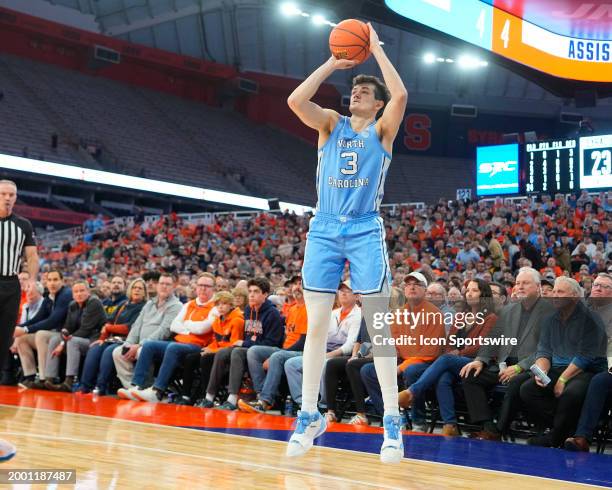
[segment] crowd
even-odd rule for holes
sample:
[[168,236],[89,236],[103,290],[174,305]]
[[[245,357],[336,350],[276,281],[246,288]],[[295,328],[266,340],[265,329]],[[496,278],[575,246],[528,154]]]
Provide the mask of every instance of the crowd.
[[[395,314],[391,330],[395,340],[408,336],[427,341],[396,343],[401,406],[407,410],[414,430],[425,429],[425,404],[432,401],[439,406],[443,435],[458,436],[457,397],[465,401],[470,421],[480,427],[471,436],[500,441],[520,412],[526,414],[539,432],[528,443],[587,451],[612,389],[612,354],[606,350],[612,335],[612,243],[608,238],[612,197],[583,195],[519,201],[443,202],[427,208],[401,207],[384,216],[393,282],[391,308],[415,319],[409,327]],[[41,283],[25,291],[12,350],[18,354],[23,372],[21,387],[111,395],[134,400],[158,402],[173,394],[172,402],[219,409],[266,413],[281,404],[287,390],[293,404],[301,404],[302,351],[308,326],[300,276],[309,217],[259,214],[246,221],[222,214],[206,225],[184,222],[176,215],[163,216],[154,222],[93,228],[54,250],[41,250]],[[336,308],[329,326],[325,371],[320,390],[320,406],[330,423],[340,419],[337,395],[340,385],[354,401],[353,424],[367,424],[372,413],[382,414],[382,399],[371,357],[371,344],[378,341],[362,320],[359,302],[348,280],[339,285]],[[499,407],[490,405],[490,395],[495,390],[503,395]],[[515,343],[486,343],[483,339],[515,339]],[[256,395],[255,399],[245,395],[245,379]],[[66,356],[65,374],[60,373],[60,356]],[[544,376],[532,375],[534,364]]]

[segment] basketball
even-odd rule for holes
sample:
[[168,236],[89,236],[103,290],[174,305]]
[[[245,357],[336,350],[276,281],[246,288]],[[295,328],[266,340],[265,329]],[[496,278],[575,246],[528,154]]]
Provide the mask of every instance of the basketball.
[[329,39],[330,51],[335,58],[353,60],[358,63],[362,63],[369,57],[370,53],[369,45],[370,33],[368,25],[356,19],[348,19],[339,23],[332,31]]

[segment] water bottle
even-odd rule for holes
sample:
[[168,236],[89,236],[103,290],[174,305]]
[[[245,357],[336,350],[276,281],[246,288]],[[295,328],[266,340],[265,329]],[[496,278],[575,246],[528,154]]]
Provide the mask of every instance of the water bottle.
[[293,401],[290,395],[286,398],[284,406],[284,415],[289,417],[293,416]]
[[500,373],[506,370],[507,368],[508,367],[506,362],[500,362],[499,365],[499,369]]
[[551,380],[547,375],[537,364],[533,364],[530,368],[531,372],[542,381],[542,382],[545,386],[549,384]]

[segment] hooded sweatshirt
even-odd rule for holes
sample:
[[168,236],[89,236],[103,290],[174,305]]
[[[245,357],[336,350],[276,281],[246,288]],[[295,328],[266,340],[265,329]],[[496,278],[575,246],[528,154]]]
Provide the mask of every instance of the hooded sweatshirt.
[[264,345],[278,347],[282,346],[284,334],[284,323],[280,313],[272,303],[266,299],[257,310],[248,305],[246,306],[244,314],[245,322],[243,347],[247,348],[256,345]]

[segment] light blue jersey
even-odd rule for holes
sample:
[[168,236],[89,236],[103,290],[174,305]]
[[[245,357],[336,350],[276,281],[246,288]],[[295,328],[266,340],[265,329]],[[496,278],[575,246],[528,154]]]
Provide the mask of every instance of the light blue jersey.
[[377,135],[374,122],[360,133],[355,132],[351,126],[349,117],[341,116],[324,146],[318,151],[317,186],[318,201],[317,212],[340,216],[357,216],[378,211],[383,198],[385,178],[392,156],[385,151]]
[[318,202],[315,217],[311,220],[307,240],[302,275],[304,289],[332,294],[336,292],[344,270],[345,264],[349,264],[353,292],[357,294],[376,294],[381,292],[390,279],[388,257],[385,241],[384,223],[378,213],[382,201],[385,178],[392,156],[383,149],[376,133],[374,122],[360,133],[353,131],[348,117],[341,116],[325,145],[319,151],[319,161],[317,173],[317,184]]

